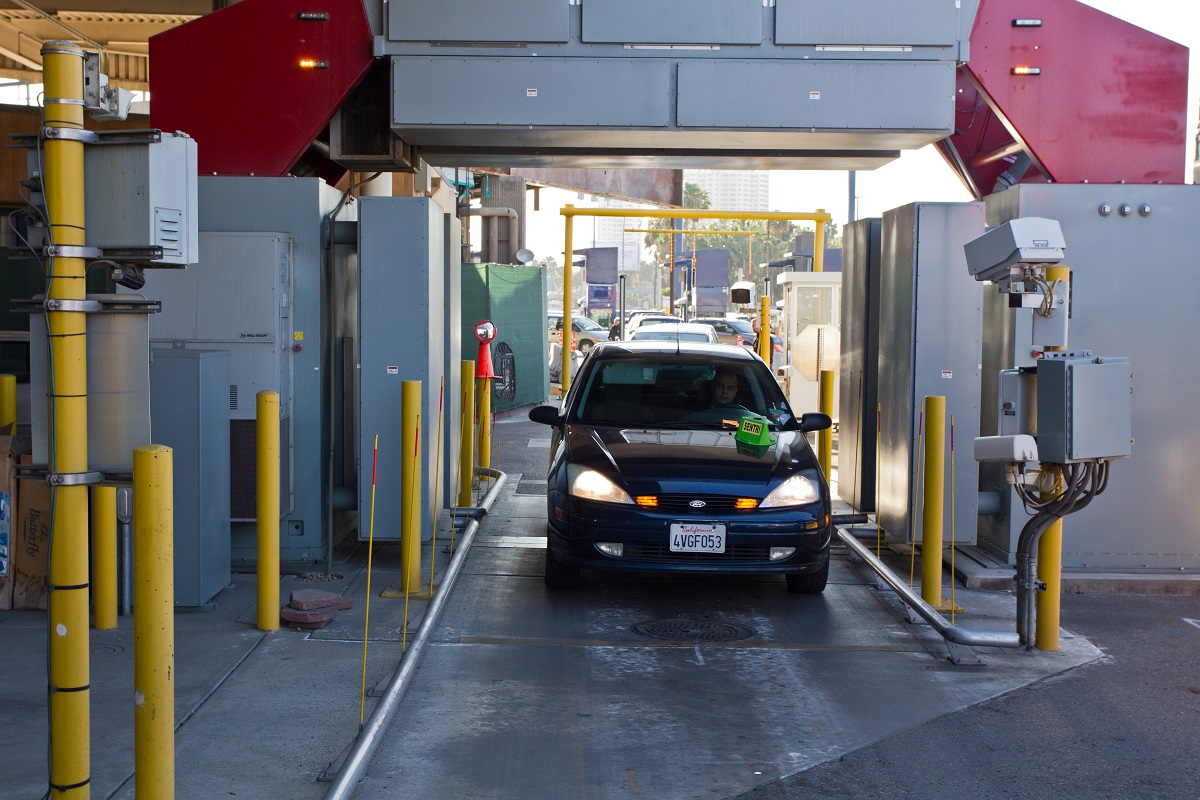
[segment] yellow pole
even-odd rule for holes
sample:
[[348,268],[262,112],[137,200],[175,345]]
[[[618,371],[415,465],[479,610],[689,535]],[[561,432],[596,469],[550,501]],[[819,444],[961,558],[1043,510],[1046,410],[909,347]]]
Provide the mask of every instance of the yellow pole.
[[9,374],[1,374],[0,379],[0,435],[6,435],[11,436],[15,435],[16,425],[16,376]]
[[[572,281],[573,243],[573,215],[565,215],[564,264],[563,328],[563,339],[561,353],[561,374],[560,381],[561,391],[564,396],[569,388],[571,379],[572,351],[570,347],[570,339],[573,323]],[[565,209],[574,208],[568,204]]]
[[[813,272],[823,272],[823,264],[825,244],[825,219],[816,219],[816,225],[813,261]],[[824,209],[817,209],[817,214],[824,214]]]
[[97,486],[92,489],[93,505],[92,573],[93,595],[93,625],[98,631],[117,628],[117,539],[116,486]]
[[491,414],[491,401],[490,378],[479,378],[477,398],[477,403],[479,418],[479,432],[478,436],[479,448],[478,463],[481,468],[486,469],[491,468],[491,441],[492,437]]
[[402,382],[401,412],[402,416],[401,523],[401,592],[419,592],[421,588],[421,547],[420,540],[422,509],[421,486],[421,460],[419,455],[422,381],[408,380]]
[[936,609],[943,604],[941,592],[942,566],[945,445],[945,396],[926,396],[925,401],[925,450],[922,537],[922,599]]
[[[1043,533],[1038,543],[1037,562],[1037,577],[1045,586],[1045,590],[1037,593],[1035,600],[1035,648],[1056,652],[1059,648],[1062,554],[1062,518],[1050,525]],[[1061,281],[1069,286],[1070,268],[1062,265],[1051,267],[1047,271],[1047,280],[1052,286],[1055,281]],[[1046,351],[1062,351],[1068,348],[1061,346],[1046,346]],[[1062,490],[1061,480],[1050,494],[1056,497]],[[1066,313],[1066,309],[1058,309],[1056,313]]]
[[174,714],[173,541],[173,500],[172,449],[161,445],[148,445],[134,450],[134,621],[135,643],[134,665],[135,739],[135,793],[137,797],[169,800],[174,797],[175,780],[174,745]]
[[371,585],[373,554],[373,532],[376,486],[378,446],[378,434],[374,434],[371,491],[371,496],[369,516],[368,562],[366,585],[363,656],[360,695],[360,716],[359,723],[361,732],[364,723],[365,703],[365,686],[367,667],[367,656],[369,625],[369,609],[371,594]]
[[[819,410],[833,418],[834,372],[830,370],[821,370],[819,376]],[[832,428],[827,428],[818,432],[818,457],[821,468],[828,480],[831,473],[832,459]]]
[[758,353],[763,360],[769,365],[771,364],[771,354],[770,301],[765,295],[761,298],[760,307],[759,331],[757,344]]
[[461,412],[462,416],[459,464],[459,485],[457,501],[459,506],[470,507],[472,503],[472,492],[474,473],[474,464],[475,428],[474,424],[475,406],[475,362],[466,360],[461,362],[460,378],[463,396]]
[[259,630],[269,631],[278,629],[280,620],[280,441],[279,394],[273,391],[260,391],[256,397],[257,469],[257,625]]
[[[53,491],[53,546],[49,570],[49,637],[50,798],[90,798],[90,756],[88,490],[87,485],[57,485]],[[57,475],[75,475],[88,472],[87,425],[86,316],[81,310],[48,310],[45,315],[50,344],[50,473]],[[41,142],[45,171],[43,183],[51,241],[58,247],[85,247],[83,142],[69,137],[53,137]],[[43,115],[45,128],[83,131],[84,51],[68,41],[51,41],[41,47],[45,93]],[[57,255],[49,260],[47,300],[83,301],[86,295],[84,258]]]

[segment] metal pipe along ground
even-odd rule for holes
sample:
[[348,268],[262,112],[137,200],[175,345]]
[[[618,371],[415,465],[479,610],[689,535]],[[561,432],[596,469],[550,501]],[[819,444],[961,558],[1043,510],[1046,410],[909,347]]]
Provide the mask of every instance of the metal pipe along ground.
[[[424,649],[438,621],[479,526],[478,519],[472,519],[457,544],[456,550],[437,591],[426,611],[420,626],[407,653],[403,656],[379,703],[369,717],[326,795],[324,800],[348,800],[365,771],[375,751],[411,681]],[[482,509],[490,508],[507,478],[506,474],[497,470],[482,469],[477,472],[496,479],[481,502]]]

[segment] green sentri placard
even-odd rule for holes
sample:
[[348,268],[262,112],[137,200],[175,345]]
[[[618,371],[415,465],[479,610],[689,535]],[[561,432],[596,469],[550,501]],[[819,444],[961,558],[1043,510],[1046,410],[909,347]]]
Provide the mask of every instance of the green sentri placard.
[[772,444],[776,441],[769,433],[769,421],[765,417],[754,415],[742,417],[737,433],[735,435],[735,441],[754,446],[764,446]]

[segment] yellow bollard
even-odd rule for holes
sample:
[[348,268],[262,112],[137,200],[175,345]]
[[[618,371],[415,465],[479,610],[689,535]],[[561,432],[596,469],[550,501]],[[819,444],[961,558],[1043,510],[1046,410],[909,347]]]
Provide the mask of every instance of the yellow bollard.
[[273,391],[260,391],[256,397],[257,471],[256,513],[257,525],[257,626],[259,630],[270,631],[279,629],[280,620],[280,441],[279,394]]
[[174,797],[175,781],[174,743],[175,701],[174,693],[173,560],[173,500],[172,449],[161,445],[149,445],[134,450],[134,524],[135,662],[134,666],[135,738],[135,795],[140,798],[169,799]]
[[[833,419],[834,372],[830,370],[821,370],[819,377],[819,410]],[[822,470],[828,480],[831,473],[832,459],[832,427],[819,431],[818,436],[818,458]]]
[[922,564],[922,599],[937,610],[945,607],[941,593],[944,501],[945,445],[946,420],[944,396],[926,396],[925,401],[925,455],[921,558]]
[[[823,272],[823,266],[825,243],[825,236],[826,224],[824,219],[816,219],[815,224],[816,228],[815,232],[812,271],[816,273]],[[817,208],[816,214],[824,214],[824,209]]]
[[16,376],[9,374],[0,374],[0,435],[15,436],[17,416],[16,411]]
[[[1037,550],[1037,578],[1046,585],[1043,591],[1037,592],[1035,600],[1035,648],[1048,651],[1057,651],[1059,647],[1062,553],[1062,520],[1060,517],[1041,534]],[[1047,268],[1047,281],[1052,284],[1056,281],[1067,283],[1069,291],[1070,268],[1062,265]],[[1045,351],[1062,351],[1068,348],[1060,346],[1047,346]],[[1051,494],[1056,497],[1062,490],[1061,482]]]
[[[564,256],[563,323],[564,339],[561,354],[561,368],[560,379],[561,393],[565,397],[571,382],[572,352],[567,335],[572,328],[574,304],[572,299],[573,291],[572,287],[573,237],[573,214],[565,216]],[[573,208],[569,203],[566,208]]]
[[474,423],[475,407],[475,361],[463,360],[461,364],[460,378],[463,394],[461,412],[462,416],[459,464],[459,477],[457,505],[467,507],[472,506],[472,493],[474,474],[475,427]]
[[771,363],[772,348],[771,339],[769,298],[763,296],[760,305],[759,331],[757,345],[758,354],[769,366]]
[[97,486],[92,489],[93,506],[92,513],[93,520],[92,555],[93,625],[98,631],[117,628],[117,543],[116,486]]
[[481,468],[488,470],[491,466],[492,426],[491,413],[491,378],[480,378],[477,392],[478,420],[478,449],[478,463]]
[[402,382],[401,497],[401,578],[400,592],[417,593],[421,591],[421,547],[422,489],[420,447],[420,428],[422,397],[422,381],[407,380]]
[[[52,553],[49,565],[48,652],[50,743],[49,793],[51,798],[86,798],[90,796],[90,669],[88,515],[88,486],[82,484],[53,487]],[[64,135],[44,137],[42,147],[44,168],[43,187],[52,242],[69,249],[86,245],[83,141],[72,134],[84,130],[84,52],[76,45],[66,41],[45,42],[41,50],[45,91],[43,129],[64,131]],[[50,406],[50,473],[57,475],[77,475],[88,472],[86,314],[78,307],[67,309],[48,309],[45,315],[52,366]],[[55,256],[47,262],[48,300],[84,301],[86,264],[81,257]]]

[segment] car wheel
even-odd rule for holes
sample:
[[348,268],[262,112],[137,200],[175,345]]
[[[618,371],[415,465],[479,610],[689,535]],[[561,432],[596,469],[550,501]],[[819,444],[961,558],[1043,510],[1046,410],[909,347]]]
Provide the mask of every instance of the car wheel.
[[575,588],[579,581],[579,568],[562,563],[555,558],[551,547],[547,543],[545,561],[544,578],[545,584],[552,589],[566,590]]
[[594,344],[592,340],[584,339],[579,342],[578,348],[581,353],[585,354],[589,352]]
[[789,574],[785,576],[788,591],[793,593],[808,594],[819,594],[826,588],[829,571],[829,562],[827,559],[825,563],[819,570],[795,574]]

